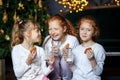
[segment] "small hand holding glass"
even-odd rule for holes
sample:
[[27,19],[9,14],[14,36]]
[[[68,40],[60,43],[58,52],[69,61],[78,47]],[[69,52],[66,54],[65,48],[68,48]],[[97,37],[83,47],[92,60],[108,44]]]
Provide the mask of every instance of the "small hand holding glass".
[[48,55],[47,53],[47,60],[46,60],[51,69],[53,68],[55,60],[54,54],[53,53],[49,53]]
[[69,65],[72,65],[73,63],[73,56],[72,49],[70,48],[66,49],[63,49],[63,56],[65,60],[66,60]]
[[56,45],[54,45],[50,48],[52,48],[52,52],[54,55],[55,56],[59,56],[59,47]]
[[52,47],[52,54],[53,52],[55,57],[59,56],[59,48],[61,44],[60,41],[54,41],[53,38],[51,43],[52,45],[51,49]]
[[52,54],[48,56],[48,61],[49,65],[53,65],[55,60],[54,55]]
[[67,55],[69,47],[70,46],[68,42],[63,49],[63,56],[65,60],[68,58],[68,53]]
[[68,53],[68,57],[66,61],[70,64],[74,63],[73,62],[73,55],[71,47],[70,49],[69,47],[68,51],[67,55]]
[[63,49],[63,56],[66,61],[68,57],[67,51],[68,53],[68,49],[64,48]]

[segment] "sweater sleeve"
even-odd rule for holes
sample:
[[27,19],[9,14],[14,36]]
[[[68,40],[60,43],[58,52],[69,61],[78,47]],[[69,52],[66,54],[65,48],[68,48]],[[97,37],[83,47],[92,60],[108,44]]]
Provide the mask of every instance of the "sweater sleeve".
[[43,74],[47,76],[52,70],[53,72],[53,69],[50,69],[49,65],[48,67],[47,67],[45,59],[45,53],[43,49],[41,47],[41,52],[40,50],[41,56],[41,66],[43,73]]
[[101,74],[103,70],[104,61],[106,56],[105,55],[105,51],[103,47],[99,48],[99,50],[96,56],[95,57],[97,64],[95,68],[93,68],[93,71],[95,75],[101,75]]
[[79,44],[79,42],[77,38],[75,37],[74,41],[72,42],[74,43],[73,48],[77,47]]
[[22,60],[22,55],[21,57],[22,50],[20,53],[19,50],[17,47],[14,47],[12,51],[11,57],[12,57],[13,68],[15,73],[15,76],[18,78],[22,77],[22,76],[25,72],[31,68],[31,67],[26,64],[26,61]]

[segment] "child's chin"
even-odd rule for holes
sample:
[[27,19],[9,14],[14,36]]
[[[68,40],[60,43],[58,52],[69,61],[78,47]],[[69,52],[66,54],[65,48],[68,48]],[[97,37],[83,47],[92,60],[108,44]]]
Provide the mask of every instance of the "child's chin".
[[55,38],[53,38],[53,40],[58,41],[61,39],[58,37]]
[[35,43],[39,42],[39,40],[36,40]]

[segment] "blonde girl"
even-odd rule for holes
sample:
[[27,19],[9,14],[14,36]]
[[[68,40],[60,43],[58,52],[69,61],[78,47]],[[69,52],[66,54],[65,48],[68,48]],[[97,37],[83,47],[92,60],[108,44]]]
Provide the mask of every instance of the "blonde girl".
[[11,53],[12,53],[11,55],[12,59],[13,67],[17,80],[49,80],[46,76],[53,70],[53,66],[54,58],[53,56],[50,63],[49,61],[49,66],[47,67],[46,68],[45,55],[43,48],[40,47],[34,44],[35,43],[40,41],[41,37],[41,33],[39,29],[40,28],[38,23],[35,22],[30,20],[21,20],[19,21],[18,21],[14,24],[12,32],[12,37],[11,46],[12,50]]

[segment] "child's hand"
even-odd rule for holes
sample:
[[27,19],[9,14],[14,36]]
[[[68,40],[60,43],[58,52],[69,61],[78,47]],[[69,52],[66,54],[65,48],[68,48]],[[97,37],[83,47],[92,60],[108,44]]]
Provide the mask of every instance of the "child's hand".
[[31,54],[30,52],[29,56],[32,60],[35,59],[35,58],[37,54],[36,48],[35,50],[31,51]]
[[86,53],[87,56],[89,60],[93,60],[94,58],[94,54],[93,50],[88,50]]
[[89,48],[86,52],[86,54],[91,63],[92,67],[95,68],[97,64],[95,59],[93,50]]
[[37,53],[35,46],[34,49],[33,47],[30,51],[29,57],[28,55],[27,61],[26,61],[29,66],[36,57]]
[[70,68],[73,66],[73,63],[70,63],[68,64]]
[[69,44],[68,42],[63,49],[63,56],[65,60],[68,58],[68,54]]
[[68,54],[67,53],[63,53],[63,56],[66,61],[68,57]]
[[68,58],[68,53],[67,55],[68,49],[64,48],[63,49],[63,56],[65,60]]
[[58,56],[59,51],[59,47],[55,45],[53,45],[52,47],[52,51],[56,57],[57,56]]
[[53,54],[52,54],[48,56],[48,63],[51,69],[53,68],[55,60],[55,58]]

